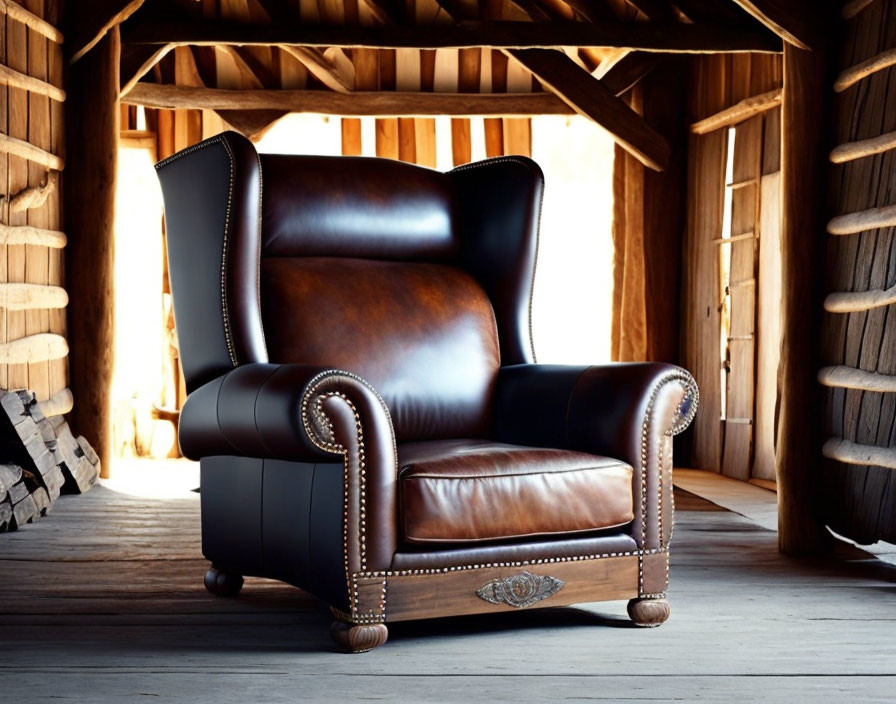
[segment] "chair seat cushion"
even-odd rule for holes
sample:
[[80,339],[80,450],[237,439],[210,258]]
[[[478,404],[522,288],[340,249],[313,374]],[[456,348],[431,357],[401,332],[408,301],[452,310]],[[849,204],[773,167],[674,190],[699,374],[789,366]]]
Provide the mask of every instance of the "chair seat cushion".
[[610,458],[563,450],[518,446],[479,440],[452,440],[410,443],[399,445],[399,485],[403,538],[408,543],[467,543],[596,531],[628,524],[633,518],[632,467],[623,462]]

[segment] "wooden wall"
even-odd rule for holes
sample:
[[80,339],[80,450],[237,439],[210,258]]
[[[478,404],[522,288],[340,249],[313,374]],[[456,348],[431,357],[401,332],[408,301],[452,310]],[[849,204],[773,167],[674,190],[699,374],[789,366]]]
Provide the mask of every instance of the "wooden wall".
[[825,316],[823,327],[823,369],[819,377],[826,386],[824,465],[819,477],[825,488],[821,509],[825,522],[838,532],[865,544],[882,540],[896,541],[896,310],[896,149],[896,0],[876,0],[853,17],[840,19],[840,45],[837,52],[834,116],[835,147],[832,157],[829,200],[833,218],[828,226]]
[[[778,261],[777,174],[780,167],[780,108],[775,108],[737,120],[719,120],[720,127],[701,134],[691,134],[688,143],[687,214],[683,260],[681,357],[684,365],[695,375],[701,391],[701,406],[691,433],[690,466],[717,471],[738,479],[774,480],[774,416],[778,344],[774,272]],[[693,59],[689,109],[691,124],[722,115],[745,100],[780,88],[782,79],[780,56],[738,54],[701,57]],[[729,127],[734,128],[731,181],[727,181]],[[760,301],[773,308],[775,314],[763,316]]]
[[61,2],[54,0],[20,0],[19,6],[0,11],[0,115],[0,387],[10,389],[27,388],[34,392],[48,414],[60,414],[71,409],[71,394],[68,390],[66,327],[64,280],[64,236],[61,231],[61,193],[65,148],[62,36],[55,28],[61,21]]

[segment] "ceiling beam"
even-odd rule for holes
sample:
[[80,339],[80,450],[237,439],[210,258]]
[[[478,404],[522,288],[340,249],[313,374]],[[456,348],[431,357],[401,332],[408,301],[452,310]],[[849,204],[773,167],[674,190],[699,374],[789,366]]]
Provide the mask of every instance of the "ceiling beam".
[[520,48],[608,47],[667,53],[714,53],[747,52],[776,53],[781,51],[780,41],[763,29],[756,31],[700,24],[638,22],[593,24],[584,22],[560,21],[541,23],[525,22],[461,22],[455,25],[441,24],[419,26],[397,25],[362,26],[354,25],[333,26],[305,24],[283,25],[256,25],[210,21],[194,23],[147,20],[122,26],[123,41],[131,44],[228,45],[291,45],[313,47],[376,48]]
[[342,92],[347,92],[352,90],[354,86],[354,76],[345,75],[334,62],[331,62],[323,52],[316,48],[300,47],[288,45],[280,45],[280,50],[288,54],[300,62],[310,74],[330,89]]
[[76,62],[98,43],[109,30],[126,20],[144,4],[144,0],[89,0],[91,2],[71,3],[72,8],[67,11],[68,29],[65,47],[70,53],[72,63]]
[[609,89],[561,52],[548,50],[508,50],[507,54],[522,64],[540,81],[578,113],[593,120],[609,131],[616,142],[649,168],[660,171],[667,165],[671,154],[671,148],[667,140],[646,123],[643,117],[622,101]]
[[818,9],[805,0],[734,0],[739,6],[785,41],[801,49],[809,50],[818,45]]
[[350,93],[310,90],[229,90],[191,87],[149,83],[138,83],[120,99],[122,103],[162,109],[269,110],[351,116],[406,117],[425,117],[439,115],[466,116],[528,116],[548,114],[572,115],[573,110],[564,102],[551,93],[477,93],[473,94],[387,91],[359,91]]

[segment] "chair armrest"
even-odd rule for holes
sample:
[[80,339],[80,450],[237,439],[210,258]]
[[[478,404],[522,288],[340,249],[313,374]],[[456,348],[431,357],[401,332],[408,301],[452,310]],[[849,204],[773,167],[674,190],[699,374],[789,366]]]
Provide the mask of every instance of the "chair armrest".
[[633,536],[642,548],[655,549],[663,548],[671,535],[671,509],[664,523],[662,507],[671,505],[672,436],[687,428],[696,412],[699,397],[696,382],[688,372],[673,365],[657,363],[627,363],[585,367],[529,364],[505,367],[500,370],[496,393],[496,440],[517,444],[564,448],[611,457],[627,462],[635,471],[635,516]]
[[343,463],[345,480],[345,512],[344,525],[347,567],[353,572],[389,568],[397,542],[397,510],[396,497],[397,455],[392,421],[384,401],[366,381],[349,372],[306,365],[254,363],[241,366],[191,392],[182,410],[179,425],[179,439],[183,454],[192,459],[221,454],[314,463]]

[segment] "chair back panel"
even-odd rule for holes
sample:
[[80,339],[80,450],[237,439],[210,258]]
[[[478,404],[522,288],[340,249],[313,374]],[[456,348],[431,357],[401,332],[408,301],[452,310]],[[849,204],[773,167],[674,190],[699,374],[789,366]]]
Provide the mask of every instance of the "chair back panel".
[[298,362],[340,368],[359,374],[377,389],[390,409],[398,441],[483,436],[490,432],[493,388],[500,363],[496,323],[490,302],[481,286],[467,273],[454,267],[426,262],[399,262],[327,257],[262,257],[261,270],[262,313],[269,356],[274,363]]
[[263,256],[337,256],[378,259],[446,261],[455,258],[459,251],[452,206],[452,184],[445,174],[399,162],[362,157],[299,157],[284,155],[261,155],[264,189],[262,214]]

